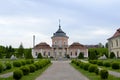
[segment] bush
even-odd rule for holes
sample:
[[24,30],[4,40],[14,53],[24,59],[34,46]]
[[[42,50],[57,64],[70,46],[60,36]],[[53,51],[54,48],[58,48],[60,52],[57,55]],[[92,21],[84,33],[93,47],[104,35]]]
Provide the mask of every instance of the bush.
[[21,67],[21,62],[19,61],[14,61],[13,64],[14,67]]
[[93,64],[97,64],[97,60],[90,60],[89,62]]
[[34,66],[33,64],[29,66],[30,72],[32,72],[30,73],[35,72],[36,69],[35,64]]
[[36,68],[37,71],[39,68],[39,64],[40,63],[36,62],[34,64]]
[[111,52],[110,54],[110,58],[113,59],[115,56],[114,52]]
[[4,69],[4,67],[2,63],[0,63],[0,74]]
[[109,75],[107,70],[102,70],[101,69],[100,74],[101,79],[108,79],[108,75]]
[[84,70],[88,70],[88,67],[91,65],[89,63],[85,63],[84,66]]
[[82,61],[80,64],[80,68],[84,68],[84,63]]
[[91,65],[88,67],[88,71],[91,72],[95,72],[95,71],[97,67],[96,65]]
[[21,64],[24,65],[26,64],[26,61],[25,60],[21,60]]
[[22,70],[18,70],[20,69],[16,70],[13,72],[13,78],[16,80],[20,80],[22,78],[23,74]]
[[102,66],[103,66],[103,61],[97,61],[97,65]]
[[84,53],[80,52],[78,58],[79,59],[83,59],[84,57]]
[[102,64],[106,67],[110,67],[111,66],[110,62],[105,62]]
[[5,63],[6,69],[11,69],[12,67],[11,63],[9,62],[7,62]]
[[112,65],[112,69],[119,69],[120,68],[120,64],[117,62],[113,62]]
[[23,75],[28,75],[30,71],[29,67],[27,66],[23,66],[19,69],[21,69],[23,73]]
[[26,64],[31,64],[32,63],[30,59],[27,59],[26,62]]
[[97,67],[94,72],[96,73],[97,76],[99,73],[99,69]]

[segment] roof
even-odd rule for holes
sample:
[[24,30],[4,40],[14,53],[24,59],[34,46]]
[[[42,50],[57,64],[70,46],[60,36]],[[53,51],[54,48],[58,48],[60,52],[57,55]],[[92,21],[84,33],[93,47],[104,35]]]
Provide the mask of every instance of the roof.
[[108,39],[108,40],[116,37],[120,36],[120,28],[118,29],[117,29],[113,36]]
[[76,42],[72,43],[69,47],[71,49],[88,49],[86,47],[78,42]]
[[42,42],[38,44],[33,48],[36,49],[51,49],[51,48],[46,42]]
[[59,24],[59,28],[56,32],[56,33],[53,34],[52,38],[55,37],[67,37],[68,39],[68,37],[64,31],[63,32],[60,25]]

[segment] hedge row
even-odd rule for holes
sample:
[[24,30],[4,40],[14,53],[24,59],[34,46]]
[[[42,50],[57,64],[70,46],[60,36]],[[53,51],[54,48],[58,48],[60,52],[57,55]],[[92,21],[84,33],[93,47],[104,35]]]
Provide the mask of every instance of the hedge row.
[[36,71],[37,70],[41,69],[51,63],[51,61],[49,60],[44,60],[46,59],[42,60],[41,60],[32,64],[23,66],[13,72],[13,78],[16,80],[17,80],[21,79],[23,75],[29,75],[27,74],[32,73]]
[[[86,63],[76,60],[72,60],[71,63],[75,64],[75,65],[80,67],[80,68],[85,70],[91,73],[92,72],[93,72],[97,75],[101,74],[100,75],[101,79],[107,79],[109,74],[108,75],[108,71],[106,70],[101,70],[99,71],[98,67],[96,65],[88,63]],[[96,63],[96,62],[95,61],[95,63]]]
[[111,62],[113,63],[109,62],[104,62],[100,60],[90,60],[89,62],[92,64],[97,64],[99,66],[111,67],[113,69],[120,69],[120,64],[117,62]]

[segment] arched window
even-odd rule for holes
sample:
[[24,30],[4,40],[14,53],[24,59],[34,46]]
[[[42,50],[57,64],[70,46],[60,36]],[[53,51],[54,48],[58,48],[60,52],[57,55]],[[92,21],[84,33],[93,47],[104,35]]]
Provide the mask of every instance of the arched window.
[[48,56],[50,56],[50,52],[48,52]]
[[38,56],[38,53],[36,51],[35,55]]
[[72,57],[72,53],[71,51],[71,55]]
[[46,52],[45,53],[44,51],[43,56],[46,56]]
[[118,46],[118,40],[116,40],[116,46]]
[[77,52],[75,52],[75,56],[77,56]]

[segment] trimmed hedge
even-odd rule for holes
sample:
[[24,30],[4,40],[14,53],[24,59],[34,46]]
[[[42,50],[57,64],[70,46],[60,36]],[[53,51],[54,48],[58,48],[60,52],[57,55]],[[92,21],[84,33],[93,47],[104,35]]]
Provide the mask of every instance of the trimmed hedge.
[[23,75],[28,75],[30,71],[29,67],[27,66],[23,66],[19,69],[21,69],[23,73]]
[[29,68],[31,73],[34,72],[35,72],[36,68],[35,65],[31,64],[30,66],[29,64]]
[[88,67],[91,65],[88,63],[84,63],[84,67],[83,65],[84,69],[84,70],[88,70]]
[[22,78],[23,74],[22,70],[18,69],[19,70],[15,70],[13,73],[13,78],[16,80],[20,80]]
[[101,79],[108,79],[109,74],[107,70],[102,70],[101,69],[100,74]]
[[9,62],[7,62],[5,63],[6,69],[11,69],[12,68],[12,64]]
[[98,60],[97,63],[98,64],[96,65],[103,66],[103,61]]
[[14,67],[21,67],[22,63],[21,65],[21,61],[14,61],[13,64]]
[[3,62],[2,64],[0,61],[0,74],[4,69]]
[[97,68],[97,66],[95,65],[91,65],[88,67],[88,71],[91,72],[95,72],[95,71]]
[[102,64],[106,67],[110,67],[111,65],[111,63],[109,62],[105,62]]
[[117,62],[113,62],[112,65],[112,69],[120,69],[120,64]]

